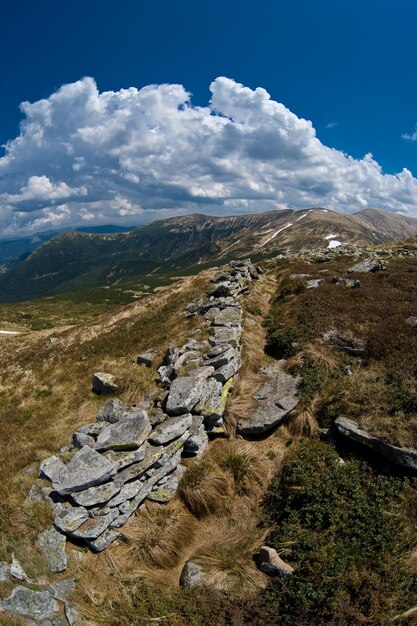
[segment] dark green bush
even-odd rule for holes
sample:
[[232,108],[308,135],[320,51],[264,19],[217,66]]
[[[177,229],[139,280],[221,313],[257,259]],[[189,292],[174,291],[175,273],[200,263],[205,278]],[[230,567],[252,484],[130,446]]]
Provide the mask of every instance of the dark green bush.
[[401,501],[404,484],[401,480],[377,474],[365,463],[354,460],[342,465],[336,453],[328,444],[310,440],[303,442],[291,449],[282,475],[273,481],[267,499],[267,524],[274,526],[269,542],[276,547],[291,546],[288,560],[295,568],[295,574],[284,581],[279,580],[268,589],[267,596],[271,610],[281,617],[280,624],[329,624],[346,625],[387,623],[389,615],[417,604],[417,585],[401,558],[408,538]]

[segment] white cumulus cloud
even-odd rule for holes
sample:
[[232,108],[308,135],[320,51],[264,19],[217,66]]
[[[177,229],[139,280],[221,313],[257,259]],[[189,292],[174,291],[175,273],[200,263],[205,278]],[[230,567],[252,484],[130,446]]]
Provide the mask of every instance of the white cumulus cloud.
[[319,205],[350,212],[371,206],[412,215],[417,215],[417,181],[407,169],[395,175],[385,174],[370,153],[359,160],[321,144],[310,121],[299,118],[282,104],[272,100],[263,88],[253,90],[225,77],[219,77],[210,85],[211,99],[207,107],[193,106],[189,92],[181,85],[164,84],[99,93],[94,79],[86,78],[62,87],[46,99],[20,105],[24,116],[19,136],[7,143],[5,156],[0,159],[0,236],[22,234],[50,228],[75,226],[84,223],[124,223],[197,211],[217,214],[255,212],[285,206],[303,208]]

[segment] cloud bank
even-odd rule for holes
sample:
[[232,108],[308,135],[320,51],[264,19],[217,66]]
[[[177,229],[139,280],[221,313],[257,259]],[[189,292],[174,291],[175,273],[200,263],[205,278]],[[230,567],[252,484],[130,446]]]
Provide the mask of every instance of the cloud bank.
[[359,160],[321,144],[310,121],[298,117],[280,103],[273,101],[263,88],[253,90],[225,77],[219,77],[210,84],[211,98],[208,107],[194,106],[185,87],[175,84],[164,84],[99,93],[94,79],[87,78],[62,87],[46,99],[20,105],[24,116],[19,136],[7,143],[5,156],[0,159],[0,233],[3,237],[49,229],[97,223],[131,223],[188,212],[203,212],[217,214],[253,212],[285,206],[300,208],[323,206],[348,212],[368,207],[376,207],[412,215],[417,215],[417,181],[407,169],[395,175],[386,175],[370,153]]

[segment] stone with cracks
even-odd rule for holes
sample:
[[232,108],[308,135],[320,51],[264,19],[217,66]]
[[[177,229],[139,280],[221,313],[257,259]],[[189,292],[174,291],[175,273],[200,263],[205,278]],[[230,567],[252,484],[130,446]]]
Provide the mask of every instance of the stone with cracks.
[[134,450],[139,448],[146,440],[151,430],[151,425],[148,417],[146,411],[140,410],[135,415],[129,416],[122,420],[114,424],[108,426],[98,437],[96,443],[96,449],[101,451],[110,450]]
[[39,539],[39,544],[46,559],[49,567],[52,572],[56,573],[64,571],[67,567],[67,557],[65,548],[66,544],[66,536],[52,527],[43,533],[42,533]]
[[60,608],[58,603],[46,590],[42,591],[36,591],[20,586],[16,586],[13,590],[10,596],[4,600],[0,602],[0,606],[2,610],[7,611],[13,614],[22,616],[39,621],[49,619],[59,612]]
[[95,552],[100,552],[107,548],[112,543],[120,537],[120,533],[114,530],[108,529],[103,533],[96,539],[87,539],[86,542],[89,547]]
[[48,479],[52,482],[58,481],[61,470],[63,470],[65,466],[64,464],[58,456],[54,455],[44,460],[40,465],[39,469],[39,473],[40,477],[44,477]]
[[227,398],[233,382],[233,378],[230,378],[224,385],[214,378],[208,380],[209,392],[206,400],[195,407],[195,412],[203,414],[205,423],[215,422],[221,418],[224,414]]
[[192,415],[189,413],[175,417],[171,417],[165,420],[162,424],[158,425],[154,431],[150,434],[149,441],[156,445],[162,445],[166,444],[182,435],[192,424]]
[[163,503],[169,502],[175,496],[177,488],[178,488],[179,480],[178,476],[174,473],[175,474],[170,475],[166,481],[161,485],[156,485],[148,495],[148,499],[156,502]]
[[117,471],[112,464],[96,451],[88,446],[84,446],[81,450],[79,450],[65,467],[60,471],[59,480],[53,483],[53,489],[63,496],[74,492],[81,491],[88,488],[108,481]]
[[76,530],[71,533],[71,536],[78,539],[94,540],[104,533],[118,515],[117,509],[113,509],[106,515],[100,516],[96,518],[90,518]]
[[239,327],[242,321],[242,311],[235,307],[227,307],[220,311],[215,317],[213,321],[213,326],[230,327]]
[[145,444],[137,450],[129,451],[119,451],[109,450],[103,453],[103,456],[113,464],[117,471],[119,471],[133,464],[138,463],[144,459],[148,445],[149,444]]
[[291,376],[283,371],[279,363],[274,363],[261,369],[260,373],[268,377],[267,381],[262,383],[253,397],[257,402],[256,406],[252,411],[248,418],[243,418],[238,421],[238,432],[244,435],[256,435],[264,433],[281,424],[284,419],[289,412],[294,409],[298,402],[298,392],[299,378]]
[[214,372],[215,371],[213,366],[209,365],[205,365],[205,366],[198,367],[192,370],[187,373],[187,376],[193,378],[197,378],[201,377],[207,379],[211,377]]
[[119,493],[121,486],[114,482],[110,482],[102,485],[95,486],[80,492],[74,493],[72,497],[73,499],[78,505],[86,507],[92,507],[106,503],[118,493]]
[[166,412],[171,415],[179,415],[190,412],[197,403],[206,397],[208,392],[207,381],[203,378],[198,378],[180,377],[172,382],[166,405]]
[[118,494],[107,503],[107,507],[112,507],[119,506],[128,500],[133,499],[139,492],[143,487],[144,482],[138,479],[123,485]]
[[89,517],[88,512],[85,508],[80,506],[81,507],[73,507],[60,511],[55,515],[54,522],[55,527],[62,532],[67,534],[73,532],[83,524]]
[[112,395],[118,391],[118,387],[116,383],[116,377],[111,374],[103,372],[96,372],[93,377],[92,382],[92,391],[98,395]]
[[61,579],[54,583],[49,585],[46,590],[56,599],[61,601],[65,601],[70,594],[74,591],[75,587],[75,581],[74,577],[67,577],[69,578]]
[[214,334],[211,338],[210,336],[208,342],[209,340],[210,345],[215,346],[219,344],[230,344],[235,347],[239,345],[242,332],[242,327],[213,327]]
[[236,357],[218,369],[216,371],[212,378],[214,378],[223,384],[224,384],[238,372],[240,368],[240,358]]
[[103,404],[99,410],[97,416],[97,422],[103,422],[115,423],[126,417],[136,413],[138,410],[137,408],[122,402],[117,398],[112,398]]
[[233,359],[237,356],[236,349],[230,346],[229,348],[220,354],[209,359],[205,364],[210,365],[214,368],[217,369],[227,364]]

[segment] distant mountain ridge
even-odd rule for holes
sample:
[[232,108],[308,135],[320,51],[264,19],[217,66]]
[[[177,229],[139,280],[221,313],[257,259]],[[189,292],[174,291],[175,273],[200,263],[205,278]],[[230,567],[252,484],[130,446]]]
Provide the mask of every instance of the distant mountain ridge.
[[171,272],[212,260],[224,261],[231,257],[253,256],[257,258],[270,257],[285,251],[350,244],[381,244],[394,242],[417,235],[417,219],[371,209],[348,215],[321,208],[315,208],[298,211],[287,209],[248,215],[218,217],[195,214],[156,221],[129,232],[100,234],[75,231],[62,232],[41,245],[0,277],[0,301],[16,301],[71,290],[81,285],[85,287],[109,284],[129,278],[155,272]]

